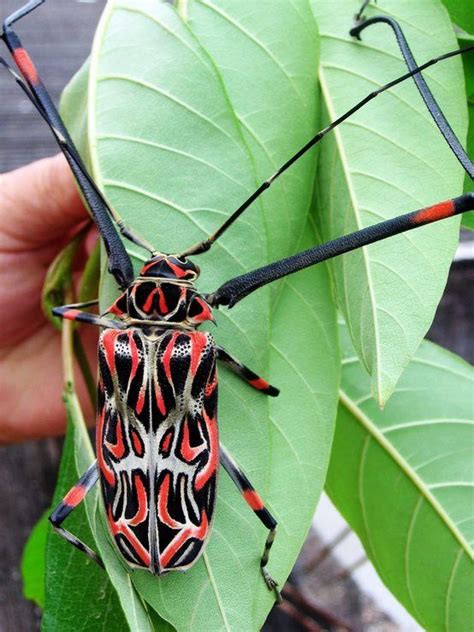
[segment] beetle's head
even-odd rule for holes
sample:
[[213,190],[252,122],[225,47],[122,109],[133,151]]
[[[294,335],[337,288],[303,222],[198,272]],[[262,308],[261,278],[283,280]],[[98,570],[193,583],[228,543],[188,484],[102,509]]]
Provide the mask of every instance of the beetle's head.
[[200,270],[194,263],[184,257],[173,255],[157,254],[146,262],[135,280],[110,308],[110,312],[121,316],[126,314],[135,320],[156,321],[181,324],[187,327],[195,327],[206,321],[214,321],[212,314],[212,308],[193,286],[194,281],[198,277]]
[[139,276],[146,278],[153,278],[170,279],[178,281],[183,281],[194,282],[200,273],[200,269],[191,260],[175,255],[160,254],[156,255],[147,261],[140,271]]

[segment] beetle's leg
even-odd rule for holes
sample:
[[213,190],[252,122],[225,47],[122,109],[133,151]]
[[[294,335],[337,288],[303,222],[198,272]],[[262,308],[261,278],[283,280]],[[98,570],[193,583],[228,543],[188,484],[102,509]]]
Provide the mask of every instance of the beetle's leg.
[[230,454],[222,444],[220,444],[220,462],[240,491],[244,499],[269,532],[261,559],[260,565],[263,577],[269,589],[273,590],[279,603],[282,601],[277,582],[271,576],[266,568],[269,558],[269,553],[275,538],[277,522],[265,505],[245,474],[234,460]]
[[91,559],[100,566],[104,567],[103,562],[97,554],[79,539],[61,526],[64,521],[69,515],[84,499],[87,494],[97,482],[99,475],[96,460],[85,473],[66,495],[50,516],[49,520],[57,533],[71,544],[84,553]]
[[123,321],[115,320],[87,312],[81,311],[83,308],[98,304],[98,300],[82,303],[78,303],[56,307],[52,311],[53,315],[61,318],[98,326],[108,328],[125,329],[126,325]]
[[217,346],[217,358],[224,363],[237,375],[251,386],[267,395],[275,397],[279,395],[280,391],[279,389],[269,384],[267,381],[260,377],[221,347]]

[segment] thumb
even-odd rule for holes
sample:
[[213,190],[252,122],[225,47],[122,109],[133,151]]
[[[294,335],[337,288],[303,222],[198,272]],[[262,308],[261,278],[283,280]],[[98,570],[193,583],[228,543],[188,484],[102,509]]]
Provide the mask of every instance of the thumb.
[[88,220],[89,216],[83,204],[67,161],[61,153],[53,157],[40,160],[11,172],[0,175],[0,224],[2,231],[0,238],[0,247],[9,250],[38,247],[57,240],[63,240],[82,223]]

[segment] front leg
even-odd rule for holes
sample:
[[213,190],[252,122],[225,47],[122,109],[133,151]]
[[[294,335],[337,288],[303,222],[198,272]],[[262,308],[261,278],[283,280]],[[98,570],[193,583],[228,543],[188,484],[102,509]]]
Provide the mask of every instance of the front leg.
[[280,392],[279,389],[269,384],[267,381],[260,377],[221,347],[217,346],[217,358],[224,363],[237,375],[251,386],[267,395],[274,397],[278,396]]
[[104,317],[104,316],[82,311],[83,308],[99,304],[97,300],[92,301],[67,305],[56,307],[52,310],[53,315],[61,318],[98,326],[107,328],[122,329],[126,329],[126,324],[123,322]]

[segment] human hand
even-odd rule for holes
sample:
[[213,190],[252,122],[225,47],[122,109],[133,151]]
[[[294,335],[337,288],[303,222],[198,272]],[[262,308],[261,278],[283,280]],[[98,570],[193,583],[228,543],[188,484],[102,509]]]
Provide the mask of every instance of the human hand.
[[[45,318],[41,309],[41,291],[48,267],[58,253],[90,220],[77,191],[70,169],[62,155],[57,155],[0,176],[0,444],[60,434],[65,429],[65,409],[62,401],[63,381],[60,335]],[[94,362],[98,332],[92,327],[84,327],[81,336],[89,358]],[[78,377],[77,386],[86,418],[90,418],[92,414],[82,379]],[[86,249],[90,251],[96,234],[93,228],[86,241]]]

